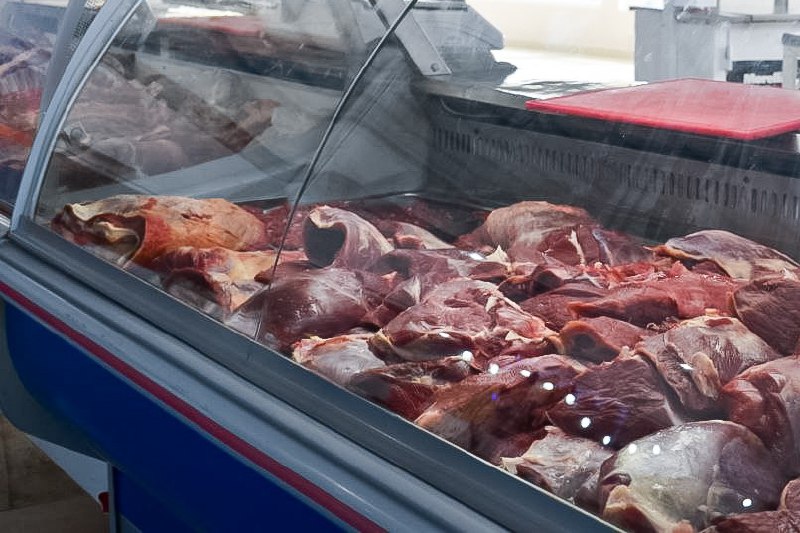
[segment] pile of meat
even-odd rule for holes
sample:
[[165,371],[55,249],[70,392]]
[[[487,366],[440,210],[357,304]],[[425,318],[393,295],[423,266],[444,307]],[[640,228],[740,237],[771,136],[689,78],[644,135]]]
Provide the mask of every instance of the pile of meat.
[[283,254],[276,256],[289,211],[285,205],[266,211],[237,206],[226,201],[165,197],[119,196],[100,201],[65,206],[52,221],[52,228],[68,239],[128,269],[152,275],[168,292],[290,356],[310,369],[494,464],[632,531],[790,531],[800,526],[800,444],[800,266],[782,253],[723,230],[705,230],[655,246],[604,228],[583,209],[528,200],[487,213],[454,211],[416,201],[398,209],[370,208],[366,202],[303,207],[288,231]]

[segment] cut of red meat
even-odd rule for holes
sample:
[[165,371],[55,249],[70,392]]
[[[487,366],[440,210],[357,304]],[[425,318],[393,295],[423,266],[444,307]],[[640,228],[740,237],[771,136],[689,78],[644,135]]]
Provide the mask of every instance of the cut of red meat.
[[586,487],[587,482],[591,483],[591,479],[599,470],[602,463],[612,455],[614,451],[591,440],[567,435],[556,427],[546,426],[540,438],[534,441],[526,452],[519,457],[503,458],[502,465],[508,471],[569,501],[574,501],[581,489],[596,492],[596,487]]
[[721,414],[722,405],[719,401],[722,386],[749,367],[778,358],[779,354],[773,350],[759,337],[751,332],[737,319],[726,317],[699,317],[684,322],[662,334],[647,338],[636,346],[635,351],[652,362],[662,377],[675,393],[685,408],[692,413],[705,416]]
[[596,225],[579,225],[554,230],[546,234],[537,248],[544,256],[554,259],[568,265],[593,265],[598,262],[611,266],[647,261],[652,258],[653,254],[644,248],[641,242],[628,235],[608,230]]
[[732,515],[716,523],[711,527],[706,529],[701,533],[795,533],[800,532],[800,513],[789,511],[780,510],[776,511],[767,511],[756,513]]
[[[286,202],[278,206],[265,210],[243,206],[247,210],[255,215],[264,225],[266,232],[266,240],[269,247],[278,248],[287,224],[290,207]],[[303,248],[303,222],[312,208],[311,206],[299,206],[292,225],[289,230],[286,241],[284,245],[284,249],[289,250],[297,250]]]
[[780,509],[800,512],[800,479],[796,479],[789,482],[784,488],[781,495],[780,504]]
[[682,237],[670,239],[663,245],[653,248],[656,253],[691,262],[711,261],[734,279],[749,280],[767,274],[781,273],[787,270],[794,270],[800,265],[787,256],[773,249],[732,233],[721,230],[704,230]]
[[572,304],[568,308],[580,317],[606,316],[623,320],[642,327],[652,323],[658,324],[669,318],[692,318],[706,314],[707,310],[714,309],[724,314],[732,314],[729,299],[740,284],[732,279],[718,276],[698,274],[685,271],[676,276],[670,276],[644,282],[626,284],[613,289],[606,297],[588,302]]
[[473,372],[469,362],[460,357],[450,357],[432,361],[393,364],[385,367],[366,370],[352,377],[349,383],[350,390],[410,420],[417,418],[433,401],[435,392],[451,384],[463,380]]
[[493,210],[489,215],[483,225],[470,234],[461,237],[456,244],[461,247],[474,249],[486,246],[493,249],[499,246],[508,252],[509,256],[516,261],[535,259],[534,262],[540,262],[541,254],[536,250],[547,234],[554,230],[576,226],[581,224],[594,225],[594,221],[585,209],[539,201],[526,201]]
[[624,347],[632,348],[643,338],[654,334],[653,332],[626,322],[606,317],[597,317],[568,322],[561,330],[559,336],[565,352],[571,356],[589,360],[598,363],[614,359]]
[[119,195],[102,200],[78,204],[68,204],[51,221],[52,229],[74,243],[88,248],[98,255],[122,265],[132,262],[147,266],[158,256],[184,246],[200,248],[220,247],[240,251],[259,249],[266,245],[265,226],[252,214],[230,202],[220,199],[199,199],[165,196],[156,197],[132,195]]
[[395,249],[376,227],[357,215],[346,210],[327,206],[314,208],[305,220],[304,231],[305,252],[312,263],[319,267],[332,266],[338,268],[349,268],[366,269],[383,255]]
[[609,290],[587,283],[571,283],[539,295],[524,301],[519,305],[523,310],[535,316],[542,318],[548,327],[559,331],[568,322],[575,318],[568,308],[571,303],[591,302],[608,295]]
[[583,370],[583,366],[571,359],[556,355],[545,355],[540,357],[525,359],[504,367],[468,378],[458,384],[438,392],[432,405],[415,420],[417,424],[463,448],[486,457],[485,451],[495,449],[499,443],[521,433],[530,432],[542,426],[545,420],[544,409],[558,401],[570,390],[574,377]]
[[757,512],[776,508],[786,479],[760,440],[745,427],[727,421],[704,421],[668,428],[633,442],[602,464],[599,491],[603,518],[629,531],[690,531],[707,527],[715,518],[745,511]]
[[786,357],[750,368],[734,378],[723,388],[723,398],[730,420],[746,426],[762,439],[786,468],[793,474],[800,474],[800,362],[794,357]]
[[295,344],[293,351],[293,359],[299,363],[323,375],[339,385],[348,386],[355,375],[369,369],[385,367],[385,363],[374,355],[369,349],[368,340],[371,335],[352,334],[326,339],[316,338],[304,339]]
[[756,280],[736,291],[733,296],[733,306],[736,314],[747,327],[784,355],[795,354],[800,337],[800,281],[789,277],[774,277]]
[[556,334],[547,328],[542,320],[520,310],[518,306],[505,298],[494,284],[471,280],[456,280],[444,283],[431,292],[421,303],[406,309],[379,331],[373,339],[373,346],[380,354],[392,354],[409,361],[430,360],[452,355],[471,354],[475,367],[486,369],[488,360],[499,355],[510,354],[528,357],[539,355],[553,351],[550,341]]
[[575,379],[573,390],[564,399],[548,410],[547,414],[552,423],[569,434],[591,439],[604,445],[619,448],[631,441],[656,431],[686,421],[681,413],[671,405],[666,388],[655,370],[649,363],[639,356],[623,352],[613,361],[589,368]]
[[364,288],[375,280],[367,280],[368,274],[330,267],[323,269],[301,270],[278,276],[267,291],[262,293],[263,303],[260,342],[286,350],[295,342],[307,336],[330,337],[342,334],[359,325],[366,313],[376,305],[381,297]]
[[384,235],[392,241],[397,248],[403,249],[426,250],[448,249],[454,246],[445,242],[427,230],[416,225],[405,222],[393,221],[378,223],[376,225]]
[[[275,251],[238,252],[223,248],[203,248],[181,247],[160,256],[152,263],[152,268],[162,276],[162,287],[169,293],[217,318],[226,317],[265,286],[253,279],[259,272],[272,268],[277,255]],[[285,252],[280,259],[287,261],[304,259],[302,252]]]

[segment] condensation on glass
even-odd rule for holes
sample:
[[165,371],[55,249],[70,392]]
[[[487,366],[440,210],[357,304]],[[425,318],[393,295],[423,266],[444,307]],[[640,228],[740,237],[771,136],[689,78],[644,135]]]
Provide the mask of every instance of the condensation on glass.
[[[800,330],[798,139],[800,92],[774,87],[781,63],[781,46],[765,46],[756,65],[748,47],[765,27],[793,20],[794,14],[731,13],[718,3],[666,2],[629,11],[618,2],[569,2],[557,9],[546,2],[501,2],[420,1],[363,73],[317,155],[318,146],[349,83],[404,3],[288,1],[258,4],[144,5],[120,32],[78,95],[63,125],[43,183],[36,220],[75,244],[160,288],[183,302],[452,443],[625,529],[637,531],[744,527],[747,522],[776,530],[797,517],[792,478],[800,474],[800,371],[795,357]],[[609,19],[605,29],[594,24],[598,13]]]

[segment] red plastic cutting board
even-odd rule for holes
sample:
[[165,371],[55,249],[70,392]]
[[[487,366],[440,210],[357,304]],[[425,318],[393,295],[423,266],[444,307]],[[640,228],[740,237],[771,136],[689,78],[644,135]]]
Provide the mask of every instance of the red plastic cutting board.
[[697,79],[680,79],[618,89],[611,89],[582,93],[546,100],[532,100],[525,103],[528,110],[570,115],[736,139],[751,140],[772,136],[800,129],[800,91]]

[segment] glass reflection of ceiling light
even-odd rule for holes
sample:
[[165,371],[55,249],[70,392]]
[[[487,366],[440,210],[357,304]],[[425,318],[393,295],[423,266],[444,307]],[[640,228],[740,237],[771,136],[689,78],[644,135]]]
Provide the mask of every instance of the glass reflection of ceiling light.
[[602,438],[602,444],[606,446],[608,446],[609,445],[611,441],[611,437],[607,435]]
[[544,382],[542,386],[545,390],[550,391],[554,390],[555,387],[553,383],[551,382]]
[[471,258],[478,261],[484,261],[485,257],[478,253],[474,252],[469,252],[467,255]]
[[589,427],[591,425],[591,421],[590,418],[586,417],[583,417],[580,422],[581,427],[585,429]]
[[443,338],[451,338],[451,336],[449,333],[445,332],[439,332],[438,335]]
[[748,508],[752,506],[753,503],[751,499],[749,498],[747,498],[742,501],[742,505],[744,508]]
[[489,365],[488,372],[493,375],[497,374],[499,371],[499,367],[497,364],[493,363]]
[[472,352],[468,350],[466,350],[462,352],[461,357],[464,361],[470,362],[472,361],[474,356]]
[[661,451],[660,445],[656,444],[655,444],[652,449],[653,456],[654,455],[658,455],[662,452]]
[[692,371],[693,369],[694,368],[690,365],[686,363],[682,363],[679,365],[683,370],[688,371]]
[[638,450],[638,446],[634,443],[633,443],[629,445],[628,449],[628,453],[631,454],[635,454]]
[[576,403],[576,399],[575,395],[571,394],[567,394],[565,397],[565,403],[568,405],[573,405]]
[[207,17],[235,17],[244,16],[240,12],[224,10],[203,8],[201,7],[185,5],[169,7],[164,15],[159,15],[163,18],[184,18]]
[[528,378],[532,375],[530,371],[526,369],[524,369],[520,371],[520,373],[523,377]]

